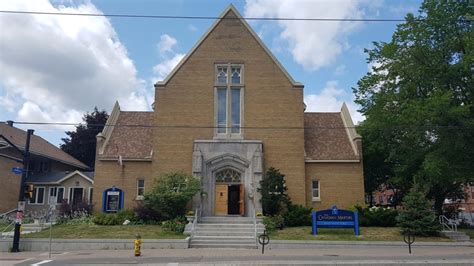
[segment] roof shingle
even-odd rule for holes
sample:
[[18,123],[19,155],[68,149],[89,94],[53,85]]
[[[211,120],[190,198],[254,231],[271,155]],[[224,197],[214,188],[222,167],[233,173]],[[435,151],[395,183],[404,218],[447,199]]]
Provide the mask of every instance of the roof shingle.
[[305,150],[307,159],[316,160],[358,160],[359,158],[354,151],[351,144],[344,124],[340,112],[335,113],[304,113],[305,141]]
[[[30,153],[46,157],[64,163],[77,167],[81,169],[88,169],[89,167],[44,139],[39,136],[33,134],[30,141]],[[26,138],[27,134],[24,130],[14,127],[7,125],[9,124],[0,123],[0,134],[5,137],[23,151],[26,142]]]
[[149,158],[151,155],[153,142],[152,137],[153,130],[151,126],[153,121],[153,112],[127,112],[121,111],[111,135],[107,143],[103,154],[99,154],[99,158],[117,158],[120,154],[123,158],[138,159]]

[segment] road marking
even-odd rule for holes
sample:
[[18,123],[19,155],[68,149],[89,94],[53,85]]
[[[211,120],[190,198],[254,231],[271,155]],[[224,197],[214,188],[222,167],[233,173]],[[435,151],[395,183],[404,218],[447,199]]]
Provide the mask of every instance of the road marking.
[[47,263],[51,262],[53,260],[44,260],[37,263],[33,264],[30,265],[32,266],[36,266]]

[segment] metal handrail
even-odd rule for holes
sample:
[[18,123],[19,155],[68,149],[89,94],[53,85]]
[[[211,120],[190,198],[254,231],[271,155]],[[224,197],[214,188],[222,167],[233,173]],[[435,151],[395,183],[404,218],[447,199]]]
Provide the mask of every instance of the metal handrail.
[[[5,227],[1,233],[3,236],[3,232],[4,234],[10,227],[11,226],[16,223],[14,222],[16,221],[13,221]],[[7,236],[6,234],[3,238],[5,239]]]
[[254,232],[254,236],[256,248],[258,248],[257,231],[256,213],[255,210],[255,202],[252,201],[254,209],[253,207],[253,216]]
[[191,229],[191,241],[194,238],[196,226],[197,226],[198,220],[201,215],[201,204],[197,209],[196,207],[196,211],[195,211],[193,223]]
[[0,214],[0,218],[2,218],[8,215],[9,214],[17,211],[17,208],[10,210],[4,213]]
[[448,230],[448,231],[452,231],[456,232],[457,230],[457,223],[452,219],[450,219],[443,215],[440,215],[439,218],[439,222],[443,227],[444,228]]

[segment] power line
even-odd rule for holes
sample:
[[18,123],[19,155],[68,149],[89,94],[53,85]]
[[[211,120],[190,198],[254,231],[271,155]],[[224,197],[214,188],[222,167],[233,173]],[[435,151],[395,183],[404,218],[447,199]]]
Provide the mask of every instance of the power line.
[[[407,19],[379,19],[357,18],[292,18],[260,17],[245,17],[239,18],[227,17],[205,16],[186,16],[164,15],[147,15],[125,14],[112,14],[90,13],[73,13],[28,11],[0,10],[0,13],[8,14],[39,15],[48,15],[71,16],[105,17],[126,18],[135,18],[158,19],[176,19],[213,20],[218,19],[241,20],[240,19],[258,21],[311,21],[334,22],[405,22]],[[426,19],[412,19],[418,22],[423,21]],[[470,19],[463,19],[463,21],[470,22]]]
[[[77,123],[55,122],[39,122],[13,121],[13,124],[25,125],[52,126],[86,126],[89,128],[97,128],[106,126],[115,127],[145,128],[166,128],[189,129],[211,129],[224,128],[231,129],[232,127],[203,126],[181,125],[155,125],[133,124],[93,124]],[[409,129],[418,129],[423,130],[438,129],[461,130],[474,130],[474,126],[465,126],[443,125],[411,126],[413,125],[395,125],[390,127],[386,127],[380,130]],[[247,126],[242,126],[238,128],[245,129],[252,129],[275,130],[294,130],[317,129],[339,129],[358,128],[358,126],[349,127],[347,126],[322,126],[300,127],[264,127],[260,126],[256,127]],[[6,122],[0,122],[1,124]]]

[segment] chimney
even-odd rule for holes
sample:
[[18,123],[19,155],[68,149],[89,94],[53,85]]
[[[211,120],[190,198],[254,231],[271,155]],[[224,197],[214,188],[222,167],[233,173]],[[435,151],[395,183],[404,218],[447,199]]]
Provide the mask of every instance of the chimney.
[[14,121],[11,120],[7,120],[6,122],[10,127],[14,127],[13,126]]

